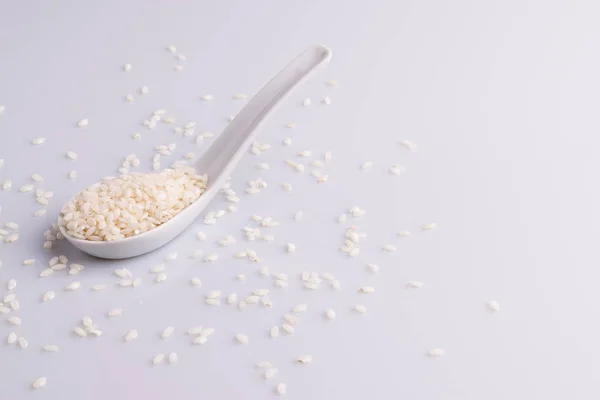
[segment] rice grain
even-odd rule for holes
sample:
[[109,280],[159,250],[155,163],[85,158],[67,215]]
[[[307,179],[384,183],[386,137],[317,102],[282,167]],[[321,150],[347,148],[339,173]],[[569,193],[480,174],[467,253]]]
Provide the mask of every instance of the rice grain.
[[170,326],[166,328],[165,328],[161,334],[161,338],[164,339],[166,339],[171,336],[174,331],[174,327]]
[[236,336],[236,340],[241,344],[248,344],[249,340],[247,335],[240,333],[239,332]]
[[487,304],[490,310],[491,310],[495,312],[499,312],[500,310],[500,306],[498,302],[494,300],[490,300]]
[[153,365],[156,365],[161,363],[164,361],[165,357],[164,353],[160,353],[156,355],[155,355],[152,360]]
[[87,331],[84,329],[78,326],[76,326],[73,331],[77,336],[82,337],[87,337],[88,335]]
[[282,396],[286,394],[287,392],[287,385],[284,383],[279,383],[276,388],[276,391],[278,395]]
[[296,361],[300,364],[308,364],[312,362],[312,356],[310,355],[303,355],[299,357],[298,357]]
[[276,368],[269,368],[264,374],[264,378],[267,380],[272,379],[278,373],[278,369]]
[[47,378],[45,377],[38,377],[32,384],[32,388],[35,389],[39,389],[44,387],[47,383]]
[[113,308],[107,312],[107,316],[113,318],[111,317],[116,317],[121,315],[123,311],[121,308]]
[[293,334],[295,329],[294,328],[292,325],[288,324],[283,324],[281,327],[283,331],[287,334]]
[[418,150],[418,145],[408,140],[401,140],[400,143],[402,145],[408,149],[408,150],[413,151],[413,152]]
[[137,338],[138,336],[138,332],[136,329],[132,329],[126,334],[124,338],[125,342],[129,342]]
[[435,223],[429,223],[424,225],[423,225],[422,229],[426,231],[432,230],[436,228],[437,226],[437,224]]
[[292,311],[295,313],[302,313],[307,311],[307,304],[301,303],[303,304],[297,304],[297,305],[293,307]]
[[19,337],[18,340],[19,347],[22,349],[26,349],[28,347],[29,343],[27,339],[23,337]]
[[436,348],[431,350],[426,354],[431,357],[440,357],[444,355],[445,353],[445,351],[441,349]]
[[334,320],[336,318],[336,314],[334,310],[331,309],[327,309],[325,313],[325,316],[330,320]]

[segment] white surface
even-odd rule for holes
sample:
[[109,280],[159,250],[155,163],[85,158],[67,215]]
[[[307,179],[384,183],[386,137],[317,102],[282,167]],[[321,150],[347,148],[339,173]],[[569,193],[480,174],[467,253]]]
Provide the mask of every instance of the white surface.
[[[13,179],[13,191],[0,193],[0,222],[20,222],[21,239],[13,245],[0,244],[0,293],[11,276],[17,278],[23,326],[15,328],[0,320],[1,340],[13,329],[30,341],[27,350],[0,344],[0,398],[104,399],[111,398],[273,398],[276,383],[286,382],[288,399],[408,398],[413,399],[585,399],[598,397],[597,255],[594,247],[599,236],[597,175],[599,58],[596,1],[511,1],[351,2],[149,2],[3,2],[0,15],[0,103],[7,107],[0,119],[0,180]],[[257,138],[275,147],[260,157],[246,156],[233,177],[233,188],[242,193],[248,180],[262,176],[271,185],[260,195],[243,196],[238,213],[224,217],[214,227],[195,222],[187,233],[156,253],[123,262],[93,261],[64,242],[49,254],[42,251],[42,234],[67,198],[82,187],[115,172],[125,154],[136,152],[148,170],[154,144],[177,142],[179,155],[202,150],[164,126],[150,133],[138,123],[156,108],[164,108],[180,122],[197,121],[199,130],[219,132],[242,105],[232,94],[253,93],[298,51],[313,43],[327,44],[335,53],[331,65],[283,106]],[[240,296],[262,286],[273,290],[271,310],[253,307],[242,313],[226,305],[206,307],[202,296],[213,288]],[[355,204],[367,210],[366,216],[345,225],[356,224],[369,235],[357,258],[349,260],[338,252],[344,228],[333,221],[343,210]],[[308,148],[317,156],[333,150],[328,183],[318,186],[308,174],[292,173],[282,160]],[[289,273],[290,289],[278,289],[256,274],[260,266],[230,257],[233,250],[253,246],[273,271]],[[272,231],[277,241],[245,243],[240,230],[251,214],[270,215],[283,223]],[[38,206],[31,195],[16,192],[34,172],[44,175],[43,187],[56,191],[47,215],[39,220],[31,218]],[[324,287],[313,293],[302,291],[296,275],[303,270],[331,271],[343,284],[337,294]],[[310,304],[292,336],[268,340],[268,329],[299,301]],[[51,255],[62,253],[87,268],[74,278],[62,273],[36,278]],[[91,316],[105,334],[99,338],[75,338],[70,332],[85,314]],[[113,268],[127,266],[144,281],[138,289],[116,289]],[[193,347],[183,331],[199,324],[217,329],[206,345]],[[157,286],[148,270],[172,250],[181,255],[167,266],[168,280]],[[281,370],[275,379],[265,383],[253,364],[267,359]],[[196,248],[220,253],[220,261],[209,265],[188,258]],[[178,365],[150,366],[154,355],[177,351]],[[178,64],[164,48],[171,43],[188,57],[182,72],[172,70]],[[418,142],[421,151],[412,154],[396,143],[404,138]],[[215,242],[231,233],[239,242],[230,248],[218,249]],[[399,178],[386,173],[391,164],[405,164],[408,172]],[[33,394],[29,385],[40,376],[48,377],[47,386]],[[75,279],[83,282],[80,291],[65,293],[60,289]],[[311,365],[295,365],[294,360],[305,353],[314,356]],[[40,297],[49,289],[57,291],[56,299],[40,305]],[[124,334],[134,328],[140,332],[137,340],[123,344]],[[502,311],[492,314],[485,307],[490,299],[498,300]],[[110,286],[105,293],[90,293],[91,285],[102,282]],[[104,314],[116,306],[124,309],[123,315],[109,320]],[[350,308],[361,302],[369,309],[365,315],[354,315]],[[42,354],[42,345],[59,344],[59,353]],[[250,344],[236,345],[234,335],[244,331]],[[433,347],[446,350],[440,359],[425,356]],[[420,225],[437,221],[438,230],[422,233]],[[363,284],[377,288],[373,295],[356,294]],[[336,321],[322,319],[326,307],[336,310]],[[158,337],[167,325],[176,329],[166,341]],[[381,253],[384,243],[397,244],[397,253]],[[395,237],[402,228],[415,232],[409,240]],[[373,276],[364,265],[377,262],[382,270]],[[29,145],[39,135],[49,138],[40,148]],[[76,162],[64,158],[69,148],[81,155]],[[203,279],[200,289],[189,286],[191,275]],[[409,280],[425,282],[421,289],[406,289]],[[358,171],[366,159],[375,162],[371,171]],[[288,241],[297,244],[294,255],[283,251]],[[270,172],[253,168],[258,162],[269,162]],[[209,237],[203,244],[194,239],[200,229]],[[338,79],[340,88],[327,88],[323,81]],[[39,260],[35,266],[20,266],[30,256]],[[294,139],[289,149],[279,145],[288,135]],[[71,169],[79,171],[75,183],[66,178]],[[280,190],[284,181],[293,184],[293,193]],[[147,84],[150,93],[140,98],[137,90]],[[75,127],[81,118],[89,118],[89,127]],[[302,222],[293,221],[295,211],[304,210]],[[213,102],[200,101],[201,94],[214,94]],[[135,93],[133,105],[124,101],[126,94]],[[238,273],[246,274],[245,284],[234,280]],[[301,106],[305,97],[313,98],[311,107]],[[133,64],[129,74],[120,69],[125,63]],[[296,130],[284,129],[283,124],[296,122]],[[140,141],[130,139],[136,130],[143,135]],[[210,209],[225,206],[218,198]],[[319,103],[328,94],[331,106]]]

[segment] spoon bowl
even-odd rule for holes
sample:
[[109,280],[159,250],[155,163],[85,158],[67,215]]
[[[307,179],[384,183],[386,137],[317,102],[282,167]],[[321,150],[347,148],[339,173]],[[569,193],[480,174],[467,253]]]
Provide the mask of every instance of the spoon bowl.
[[135,236],[113,241],[91,241],[78,239],[68,235],[65,228],[59,224],[59,228],[64,237],[77,248],[93,256],[108,259],[123,259],[148,253],[168,243],[185,230],[198,216],[224,185],[227,179],[256,136],[258,127],[283,99],[318,67],[331,59],[331,51],[323,46],[312,46],[299,55],[262,88],[246,105],[193,166],[199,174],[208,174],[208,185],[206,190],[199,198],[173,218],[157,227]]

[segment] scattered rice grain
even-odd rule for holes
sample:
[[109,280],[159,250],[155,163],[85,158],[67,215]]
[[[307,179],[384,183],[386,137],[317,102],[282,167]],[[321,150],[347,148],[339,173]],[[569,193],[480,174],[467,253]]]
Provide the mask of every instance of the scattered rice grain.
[[73,331],[77,336],[82,337],[87,337],[88,334],[86,330],[78,326],[76,326]]
[[413,151],[413,152],[418,150],[418,145],[415,143],[408,140],[402,140],[401,139],[400,144],[404,146],[411,151]]
[[494,300],[490,300],[487,304],[489,308],[490,309],[495,312],[499,312],[500,310],[500,306],[498,302]]
[[170,326],[166,328],[165,328],[161,334],[161,338],[164,339],[166,339],[171,336],[171,335],[174,331],[174,327]]
[[16,333],[14,332],[10,332],[8,335],[6,340],[7,344],[14,344],[17,340],[18,338]]
[[173,252],[168,254],[165,256],[165,261],[172,261],[176,259],[178,255],[178,253],[177,252]]
[[33,389],[39,389],[44,387],[47,383],[47,378],[45,377],[40,377],[33,381],[32,386]]
[[433,357],[440,357],[444,355],[445,353],[445,351],[441,349],[436,348],[434,349],[433,349],[428,352],[428,356]]
[[430,223],[423,225],[422,229],[427,231],[435,229],[437,226],[437,224],[435,223]]
[[74,291],[80,288],[81,284],[81,283],[76,281],[67,285],[65,288],[66,291]]
[[279,383],[276,387],[276,391],[278,395],[282,396],[286,394],[287,390],[287,385],[284,383]]
[[264,372],[264,378],[267,380],[272,379],[278,373],[278,369],[276,368],[271,368]]
[[18,339],[18,343],[21,349],[26,349],[28,347],[29,343],[27,339],[23,337],[19,337]]
[[132,329],[126,334],[124,340],[127,342],[131,341],[137,338],[138,336],[138,332],[136,329]]
[[247,335],[240,333],[239,332],[236,336],[236,340],[241,344],[248,344],[249,340]]
[[107,316],[113,318],[111,317],[116,317],[122,315],[123,310],[120,308],[113,308],[107,312]]
[[310,355],[301,355],[303,356],[299,356],[296,361],[300,364],[308,364],[312,362],[312,356]]
[[283,324],[281,327],[284,332],[288,334],[293,334],[294,332],[294,327],[292,325],[288,324]]
[[336,314],[334,310],[330,309],[327,309],[325,312],[325,316],[330,320],[334,320],[336,318]]

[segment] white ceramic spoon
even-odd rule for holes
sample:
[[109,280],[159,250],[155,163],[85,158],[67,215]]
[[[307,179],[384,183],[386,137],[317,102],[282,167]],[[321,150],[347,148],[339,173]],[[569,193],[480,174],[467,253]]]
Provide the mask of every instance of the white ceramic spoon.
[[209,148],[199,159],[194,166],[198,173],[208,175],[209,184],[205,193],[181,213],[162,225],[139,235],[115,241],[85,241],[68,236],[64,227],[60,226],[60,230],[67,240],[82,251],[97,257],[109,259],[119,259],[137,256],[154,250],[166,244],[185,230],[190,223],[194,221],[223,185],[256,136],[257,129],[264,120],[283,99],[317,67],[329,61],[331,53],[328,48],[321,46],[314,46],[307,49],[289,64],[254,96]]

